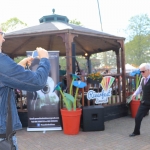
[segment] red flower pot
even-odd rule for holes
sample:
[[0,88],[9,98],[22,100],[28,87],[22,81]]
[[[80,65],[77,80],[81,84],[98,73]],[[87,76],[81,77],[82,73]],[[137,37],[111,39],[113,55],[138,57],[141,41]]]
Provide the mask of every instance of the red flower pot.
[[74,111],[74,110],[69,111],[66,109],[61,109],[62,120],[63,124],[63,128],[64,134],[73,135],[78,134],[80,127],[80,123],[81,113],[82,109],[78,108]]
[[136,115],[139,107],[140,105],[140,100],[133,100],[130,102],[130,106],[131,114],[132,118],[135,118]]

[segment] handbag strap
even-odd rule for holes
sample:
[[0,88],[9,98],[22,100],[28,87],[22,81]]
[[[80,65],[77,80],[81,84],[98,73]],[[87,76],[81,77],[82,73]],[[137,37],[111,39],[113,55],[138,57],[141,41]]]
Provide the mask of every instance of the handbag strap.
[[12,89],[10,88],[9,87],[8,98],[8,108],[7,119],[6,132],[6,139],[8,139],[8,136],[13,132],[12,123],[12,117],[11,104],[10,100],[11,94]]
[[11,105],[10,101],[11,93],[12,89],[10,87],[9,89],[7,103],[8,103],[7,114],[7,119],[6,130],[6,134],[0,134],[0,138],[4,138],[8,139],[9,135],[13,132],[12,123],[12,116]]

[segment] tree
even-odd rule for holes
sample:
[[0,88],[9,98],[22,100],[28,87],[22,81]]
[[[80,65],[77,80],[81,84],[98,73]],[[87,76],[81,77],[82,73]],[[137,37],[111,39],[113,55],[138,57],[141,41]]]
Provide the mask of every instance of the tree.
[[70,20],[69,23],[77,25],[82,26],[81,22],[76,20],[75,18],[74,20]]
[[150,42],[149,44],[150,38],[150,34],[146,36],[144,35],[138,36],[138,35],[134,37],[134,39],[127,43],[125,45],[126,62],[132,64],[139,65],[144,62],[150,62],[149,58],[150,56]]
[[4,32],[9,32],[13,31],[17,29],[20,29],[28,25],[17,18],[15,17],[13,18],[11,18],[5,22],[1,24],[1,27]]
[[97,59],[95,58],[99,59],[99,66],[101,67],[105,67],[103,68],[107,67],[111,68],[112,67],[116,67],[116,55],[114,51],[109,51],[105,52],[105,56],[104,58],[104,54],[103,56],[104,52],[95,54],[92,55],[91,58],[94,58]]
[[149,62],[150,52],[150,41],[149,43],[150,37],[150,19],[147,14],[143,15],[139,15],[135,16],[130,19],[130,23],[127,29],[127,30],[129,34],[129,40],[125,45],[125,52],[126,62],[129,63],[137,65],[139,65],[144,62]]
[[18,63],[23,59],[27,57],[24,56],[18,56],[20,57],[15,57],[14,60],[17,64]]
[[[13,18],[11,18],[5,22],[0,25],[3,31],[5,32],[9,32],[13,31],[17,29],[20,29],[28,25],[17,18],[15,17]],[[18,57],[14,58],[14,61],[17,63],[26,57],[23,56]]]
[[140,14],[142,15],[137,15],[130,18],[129,22],[130,22],[126,30],[126,31],[129,35],[130,40],[132,40],[135,36],[146,35],[150,34],[150,19],[147,14]]

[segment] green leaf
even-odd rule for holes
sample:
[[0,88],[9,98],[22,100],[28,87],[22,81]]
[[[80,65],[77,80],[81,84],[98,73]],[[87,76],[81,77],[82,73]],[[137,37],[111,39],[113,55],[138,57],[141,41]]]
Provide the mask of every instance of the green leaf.
[[67,93],[64,93],[64,94],[66,98],[67,99],[71,101],[71,102],[75,102],[73,101],[75,100],[73,96]]
[[72,110],[72,102],[66,97],[67,109],[67,110],[71,111],[69,110]]
[[75,19],[71,20],[70,19],[69,23],[82,26],[81,22]]

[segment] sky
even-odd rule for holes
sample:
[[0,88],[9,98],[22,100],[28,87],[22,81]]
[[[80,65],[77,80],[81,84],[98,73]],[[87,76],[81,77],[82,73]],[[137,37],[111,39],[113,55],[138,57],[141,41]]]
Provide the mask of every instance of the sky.
[[[97,0],[41,0],[43,1],[37,0],[4,0],[0,2],[1,9],[0,7],[1,12],[0,19],[0,24],[4,22],[5,22],[11,18],[16,17],[25,23],[29,26],[39,25],[39,19],[44,16],[53,14],[52,13],[52,9],[54,8],[55,10],[55,14],[64,15],[62,16],[67,16],[69,20],[71,20],[75,19],[78,21],[80,21],[83,26],[92,29],[96,30],[101,31],[101,27],[99,15],[98,4]],[[149,18],[150,16],[150,0],[98,0],[99,2],[100,11],[102,23],[102,26],[103,32],[115,35],[117,36],[126,37],[125,29],[126,29],[129,23],[129,19],[134,16],[142,14],[148,14]]]

